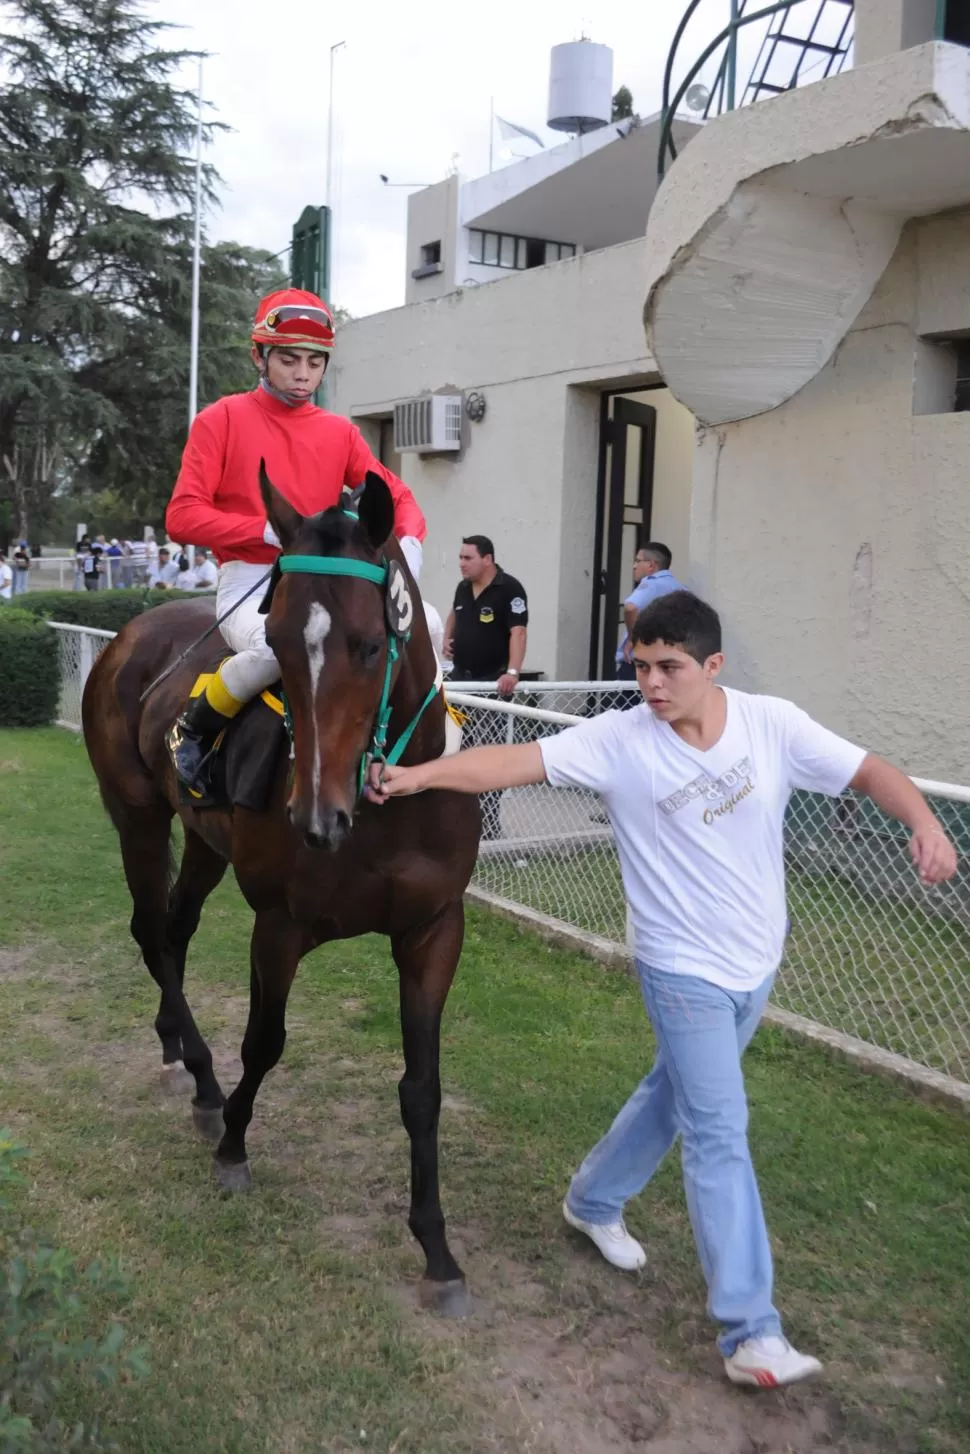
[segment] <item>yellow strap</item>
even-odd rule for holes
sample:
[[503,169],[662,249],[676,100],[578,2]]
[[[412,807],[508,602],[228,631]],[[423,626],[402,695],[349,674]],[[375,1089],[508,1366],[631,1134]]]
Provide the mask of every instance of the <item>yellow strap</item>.
[[441,693],[447,713],[451,719],[459,728],[463,728],[469,720],[468,715],[449,703],[444,689],[442,686]]
[[285,717],[284,707],[281,699],[273,694],[267,689],[260,694],[263,702],[281,717]]
[[214,674],[212,673],[203,673],[198,676],[190,692],[190,699],[196,698],[202,695],[205,691]]

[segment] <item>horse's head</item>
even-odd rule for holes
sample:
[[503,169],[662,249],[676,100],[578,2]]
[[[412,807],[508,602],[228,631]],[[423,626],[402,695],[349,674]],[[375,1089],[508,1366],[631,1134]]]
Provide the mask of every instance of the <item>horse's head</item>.
[[[309,846],[336,848],[350,830],[358,788],[360,764],[371,743],[387,675],[390,644],[384,549],[393,529],[394,507],[388,485],[372,472],[352,501],[307,518],[299,514],[272,484],[261,467],[261,490],[269,521],[279,537],[283,551],[265,602],[267,640],[277,658],[292,720],[295,771],[286,810],[292,824]],[[405,583],[406,608],[413,614],[415,608]],[[398,620],[405,632],[411,623]]]

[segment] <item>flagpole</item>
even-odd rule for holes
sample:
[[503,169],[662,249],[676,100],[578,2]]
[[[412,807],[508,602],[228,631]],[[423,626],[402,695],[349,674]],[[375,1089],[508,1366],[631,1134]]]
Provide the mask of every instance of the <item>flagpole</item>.
[[494,95],[490,99],[490,121],[489,144],[489,172],[493,172],[493,154],[494,132]]
[[200,318],[200,274],[202,201],[203,87],[203,59],[200,55],[199,65],[197,134],[196,141],[195,216],[192,270],[191,334],[190,351],[189,413],[190,428],[196,416],[198,405],[198,369]]

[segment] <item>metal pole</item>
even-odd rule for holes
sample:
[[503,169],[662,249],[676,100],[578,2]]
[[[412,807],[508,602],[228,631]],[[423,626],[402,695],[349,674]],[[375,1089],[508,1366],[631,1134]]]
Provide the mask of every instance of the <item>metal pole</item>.
[[199,80],[196,155],[195,215],[192,279],[190,366],[189,401],[189,423],[190,429],[196,416],[198,404],[198,365],[200,318],[199,301],[200,283],[202,189],[202,143],[203,135],[202,110],[203,60],[199,59]]
[[731,0],[730,7],[730,21],[731,27],[728,45],[727,68],[727,111],[734,111],[736,104],[737,39],[737,28],[739,16],[739,0]]
[[329,105],[326,186],[326,205],[332,208],[333,139],[334,131],[333,123],[334,107],[334,69],[335,53],[346,45],[346,42],[340,42],[330,47]]

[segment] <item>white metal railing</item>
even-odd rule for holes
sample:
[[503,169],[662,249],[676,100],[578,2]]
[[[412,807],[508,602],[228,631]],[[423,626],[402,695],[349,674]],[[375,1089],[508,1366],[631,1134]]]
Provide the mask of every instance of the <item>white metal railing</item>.
[[[774,1001],[786,1011],[964,1083],[970,1083],[970,874],[962,867],[954,881],[928,890],[920,886],[908,857],[907,832],[851,792],[835,800],[808,793],[795,794],[786,819],[786,861],[791,931]],[[541,784],[493,795],[483,804],[486,827],[497,836],[483,839],[474,881],[480,889],[622,947],[628,943],[626,908],[612,830],[597,796]],[[447,696],[468,716],[465,745],[533,741],[598,712],[631,700],[633,683],[523,683],[514,703],[484,697],[494,684],[457,683]],[[79,728],[82,681],[111,633],[53,623],[61,636],[62,685],[59,712],[63,725]],[[914,778],[956,840],[963,864],[970,862],[970,787]]]
[[96,658],[116,633],[105,630],[52,621],[48,623],[58,634],[60,670],[60,684],[57,724],[75,731],[81,731],[81,702],[85,683]]

